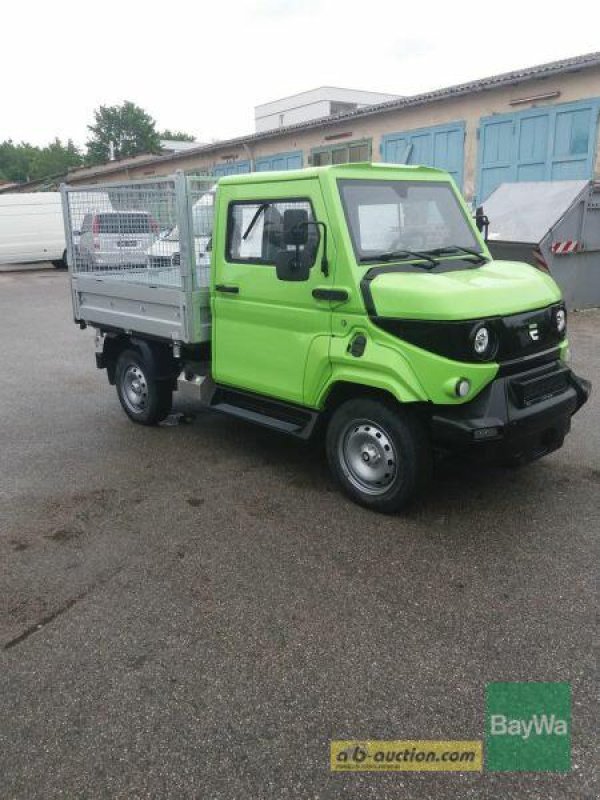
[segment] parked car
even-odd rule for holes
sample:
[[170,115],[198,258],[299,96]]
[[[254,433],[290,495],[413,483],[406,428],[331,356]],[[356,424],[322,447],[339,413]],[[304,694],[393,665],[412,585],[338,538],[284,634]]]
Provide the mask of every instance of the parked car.
[[70,217],[70,222],[72,253],[74,258],[79,258],[79,243],[81,231],[85,217],[89,214],[98,214],[102,212],[109,212],[114,210],[108,193],[95,191],[90,195],[85,191],[80,191],[75,196],[75,200],[71,203],[69,211]]
[[79,234],[79,259],[84,266],[91,269],[147,266],[147,252],[159,234],[158,222],[146,211],[111,211],[110,212],[90,213],[85,215]]
[[57,269],[66,267],[66,246],[60,193],[55,192],[0,194],[0,264],[51,261]]
[[[214,189],[202,195],[192,206],[192,220],[194,239],[196,269],[199,285],[208,286],[209,278],[210,257],[214,212]],[[152,269],[164,269],[174,267],[179,268],[180,260],[180,239],[179,226],[175,225],[171,230],[166,232],[158,238],[148,250],[148,266]]]

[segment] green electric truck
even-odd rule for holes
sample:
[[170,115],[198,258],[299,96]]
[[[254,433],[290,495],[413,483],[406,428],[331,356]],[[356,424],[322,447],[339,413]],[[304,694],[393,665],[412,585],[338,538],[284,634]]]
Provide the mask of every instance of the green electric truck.
[[213,179],[179,173],[168,178],[124,184],[62,188],[75,322],[96,328],[96,363],[107,372],[126,414],[136,423],[154,425],[170,414],[173,393],[183,380],[197,389],[198,401],[211,408],[299,438],[321,437],[333,475],[352,500],[384,513],[400,510],[429,479],[434,453],[456,451],[511,465],[533,460],[561,447],[575,413],[589,397],[590,384],[570,370],[566,310],[558,287],[548,274],[528,264],[493,260],[477,223],[448,173],[433,168],[379,164],[351,164],[284,172],[258,172]]

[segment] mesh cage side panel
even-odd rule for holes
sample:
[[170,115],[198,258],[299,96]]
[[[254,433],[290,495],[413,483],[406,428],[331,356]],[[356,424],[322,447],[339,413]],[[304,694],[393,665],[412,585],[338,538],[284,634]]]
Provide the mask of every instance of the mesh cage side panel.
[[74,273],[96,275],[125,282],[179,288],[183,285],[178,232],[180,228],[174,181],[170,181],[91,188],[69,187],[67,191],[69,220],[68,230],[71,241],[71,268]]

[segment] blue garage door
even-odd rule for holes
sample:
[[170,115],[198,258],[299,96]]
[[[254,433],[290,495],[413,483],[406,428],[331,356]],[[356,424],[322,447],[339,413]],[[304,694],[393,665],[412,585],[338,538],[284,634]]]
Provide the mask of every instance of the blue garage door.
[[255,167],[256,171],[264,171],[285,170],[298,169],[303,167],[303,155],[302,151],[293,151],[295,152],[280,153],[268,156],[257,158],[255,162]]
[[381,157],[384,162],[393,163],[420,164],[440,168],[450,172],[458,186],[462,188],[463,179],[465,126],[462,121],[441,126],[430,127],[406,132],[389,134],[382,137],[381,150]]
[[513,114],[503,114],[481,119],[479,137],[478,203],[484,201],[498,185],[504,182],[586,179],[592,177],[597,135],[597,128],[600,99],[531,109]]
[[217,177],[221,177],[229,175],[241,174],[250,172],[250,161],[235,161],[215,166],[213,170],[213,175]]

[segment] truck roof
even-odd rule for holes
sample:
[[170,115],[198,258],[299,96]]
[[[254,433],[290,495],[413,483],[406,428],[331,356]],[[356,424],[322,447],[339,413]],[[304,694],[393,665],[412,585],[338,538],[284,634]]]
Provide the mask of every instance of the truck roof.
[[407,165],[366,162],[312,167],[292,170],[255,172],[226,176],[219,179],[219,185],[225,185],[306,179],[326,176],[332,179],[341,178],[360,178],[364,179],[370,176],[381,179],[409,180],[414,178],[435,180],[450,180],[450,176],[446,171],[431,167],[419,165]]
[[60,192],[31,192],[29,193],[10,193],[0,194],[0,206],[48,205],[49,204],[60,205]]

